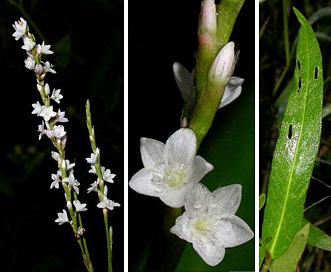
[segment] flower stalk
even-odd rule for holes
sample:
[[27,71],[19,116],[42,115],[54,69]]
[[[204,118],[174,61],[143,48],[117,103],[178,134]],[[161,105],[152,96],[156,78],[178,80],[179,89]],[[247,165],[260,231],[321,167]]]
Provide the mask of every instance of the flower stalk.
[[88,172],[95,174],[98,180],[91,184],[91,186],[88,190],[88,192],[94,191],[97,192],[100,203],[96,206],[102,209],[106,236],[107,252],[108,268],[108,272],[112,272],[112,255],[113,231],[112,227],[109,227],[109,219],[108,212],[121,205],[107,198],[108,192],[108,188],[105,182],[114,183],[113,179],[116,175],[111,173],[109,169],[106,170],[100,163],[100,150],[96,144],[95,134],[92,122],[89,99],[86,103],[86,122],[89,134],[92,152],[91,157],[86,159],[91,165],[91,170]]

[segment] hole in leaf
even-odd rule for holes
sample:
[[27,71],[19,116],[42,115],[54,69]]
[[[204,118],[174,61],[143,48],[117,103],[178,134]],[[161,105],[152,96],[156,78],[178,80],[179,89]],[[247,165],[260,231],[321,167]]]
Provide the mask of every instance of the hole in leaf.
[[297,66],[299,71],[301,71],[301,65],[299,60],[297,60]]
[[291,139],[293,134],[292,129],[292,124],[290,124],[288,134],[288,138]]
[[317,79],[318,75],[318,67],[315,67],[314,75],[314,79]]
[[299,75],[298,82],[298,87],[297,91],[298,93],[301,89],[301,78]]

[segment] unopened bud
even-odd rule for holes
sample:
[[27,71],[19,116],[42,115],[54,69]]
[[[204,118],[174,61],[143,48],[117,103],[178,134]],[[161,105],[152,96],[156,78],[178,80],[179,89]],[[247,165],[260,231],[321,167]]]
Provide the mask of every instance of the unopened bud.
[[216,7],[214,0],[203,0],[201,4],[201,8],[199,20],[199,32],[217,33],[216,32],[217,28],[217,24]]
[[210,70],[209,73],[209,80],[214,84],[221,84],[225,86],[228,82],[233,73],[235,67],[236,61],[235,57],[234,44],[233,42],[229,42],[221,49],[214,60]]

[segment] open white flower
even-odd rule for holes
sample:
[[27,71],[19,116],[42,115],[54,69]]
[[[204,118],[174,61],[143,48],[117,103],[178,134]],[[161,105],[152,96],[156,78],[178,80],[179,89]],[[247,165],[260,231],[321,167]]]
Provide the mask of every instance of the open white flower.
[[58,217],[55,221],[56,222],[60,225],[65,224],[63,223],[69,222],[69,221],[66,210],[63,209],[63,210],[62,214],[61,212],[57,213]]
[[254,237],[252,230],[242,219],[235,215],[239,207],[241,199],[241,185],[236,184],[220,187],[211,193],[203,184],[199,183],[195,187],[188,195],[185,205],[186,211],[176,219],[176,223],[170,230],[171,233],[175,234],[188,242],[192,243],[195,250],[208,265],[215,266],[223,260],[225,253],[225,248],[235,247],[248,241]]
[[144,167],[133,176],[129,183],[130,187],[137,192],[143,194],[150,196],[158,197],[166,204],[171,207],[180,207],[184,205],[187,193],[209,172],[213,169],[212,165],[206,161],[200,156],[196,156],[196,138],[194,133],[191,129],[185,128],[181,128],[169,137],[165,144],[157,140],[146,138],[141,138],[141,148],[140,146],[142,160]]
[[[189,99],[191,95],[194,95],[194,85],[193,87],[194,69],[191,73],[181,64],[176,61],[173,65],[173,71],[176,83],[180,91],[185,102]],[[242,91],[242,86],[244,79],[239,77],[231,76],[227,84],[220,103],[219,108],[221,108],[229,104],[237,98],[238,98]]]
[[87,210],[86,205],[87,205],[86,203],[82,203],[78,200],[74,200],[73,203],[77,212],[87,211],[85,210]]

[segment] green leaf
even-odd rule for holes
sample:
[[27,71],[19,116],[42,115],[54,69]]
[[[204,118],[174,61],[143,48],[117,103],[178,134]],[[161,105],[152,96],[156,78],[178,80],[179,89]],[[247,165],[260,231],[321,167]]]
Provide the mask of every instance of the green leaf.
[[264,206],[266,198],[266,196],[264,193],[260,195],[259,198],[259,209],[260,211],[263,206]]
[[301,230],[299,230],[288,249],[287,250],[284,255],[283,255],[279,258],[274,260],[271,265],[270,268],[270,272],[295,272],[297,264],[304,250],[307,243],[308,234],[309,232],[309,228],[310,224],[306,224]]
[[302,226],[308,223],[310,224],[310,229],[307,243],[310,245],[324,250],[331,251],[331,236],[328,235],[324,233],[321,229],[314,225],[304,218],[303,218],[302,222]]
[[323,88],[323,82],[322,59],[319,46],[314,33],[309,23],[299,11],[294,8],[294,11],[301,25],[299,33],[296,56],[296,65],[294,73],[294,83],[293,88],[289,96],[275,149],[272,163],[266,204],[262,229],[262,240],[271,239],[267,245],[273,259],[283,255],[291,243],[300,226],[303,215],[304,203],[320,141],[321,131],[321,119]]

